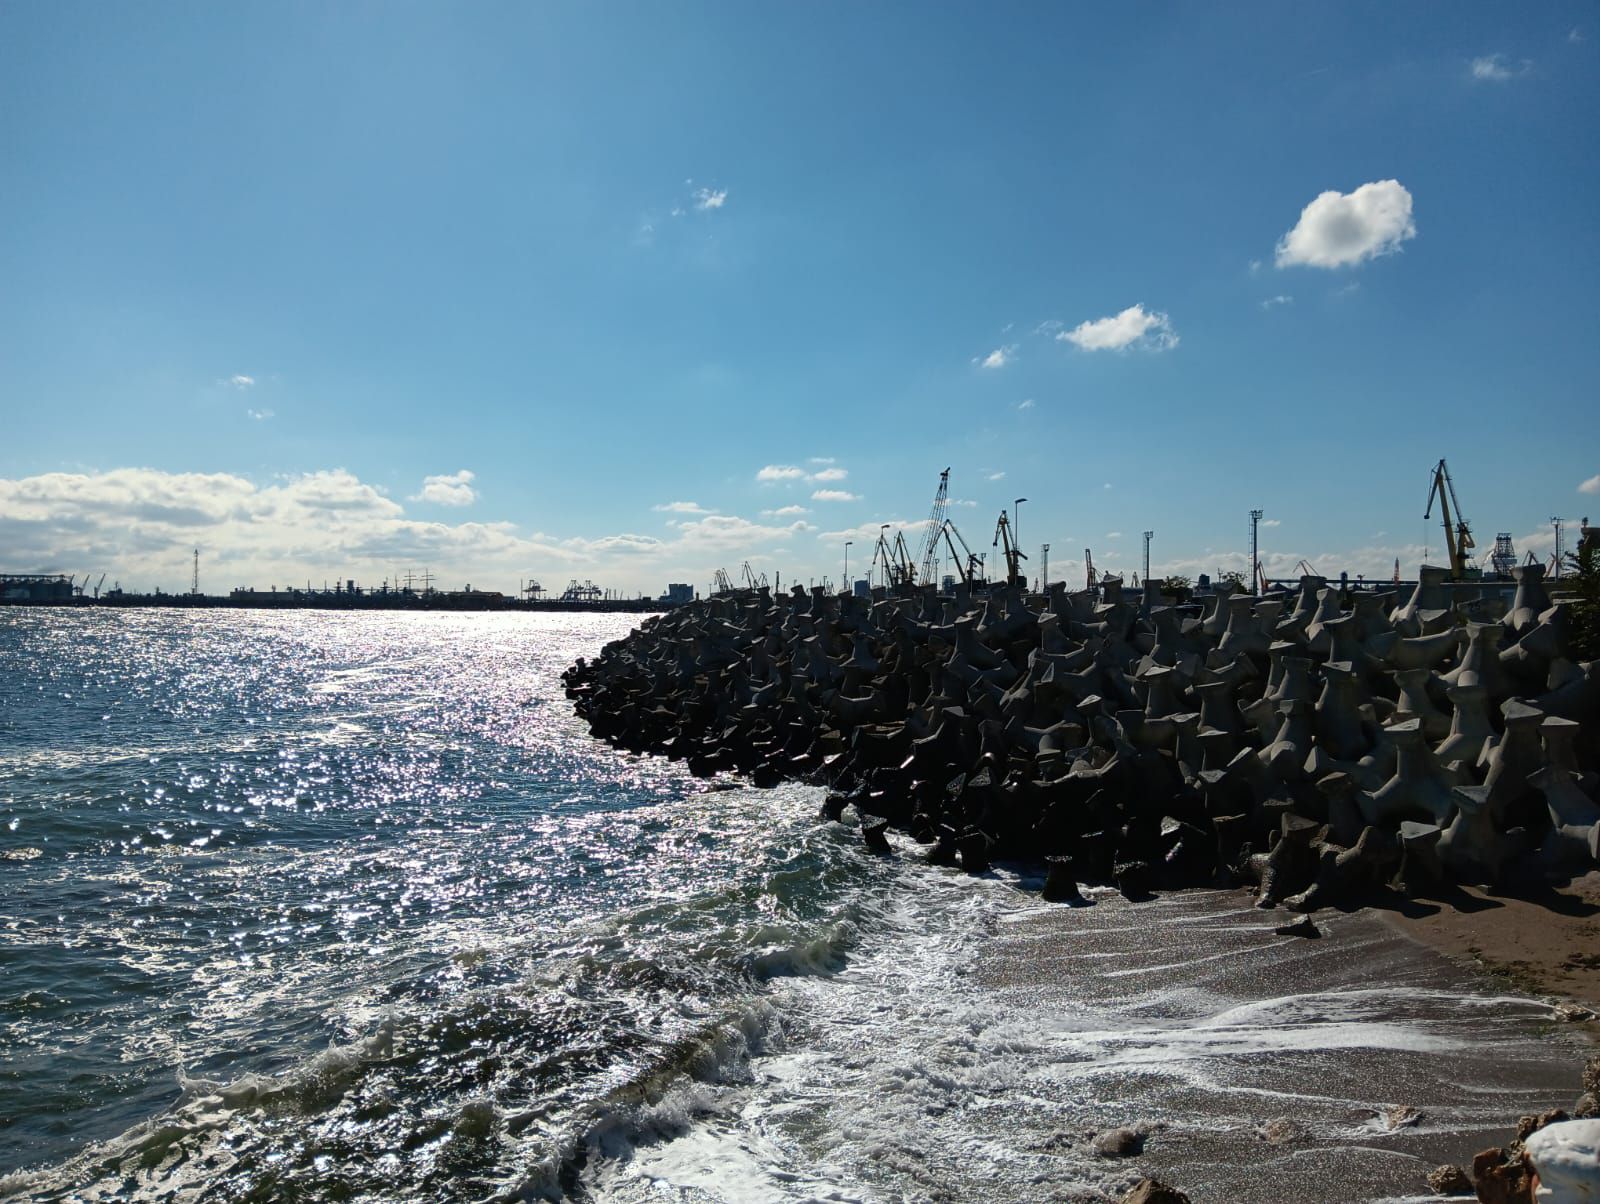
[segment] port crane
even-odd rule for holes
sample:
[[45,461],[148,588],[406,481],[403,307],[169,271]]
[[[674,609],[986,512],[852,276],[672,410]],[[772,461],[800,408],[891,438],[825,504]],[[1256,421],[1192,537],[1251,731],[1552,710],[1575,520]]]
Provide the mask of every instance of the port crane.
[[1010,520],[1006,511],[1002,510],[998,519],[992,546],[1002,547],[1007,570],[1007,585],[1026,585],[1026,579],[1021,570],[1020,563],[1027,556],[1012,541]]
[[1096,570],[1092,558],[1091,548],[1085,547],[1084,561],[1086,574],[1086,587],[1091,593],[1097,590]]
[[[1464,580],[1468,575],[1468,554],[1475,546],[1468,523],[1462,516],[1445,459],[1441,458],[1432,471],[1424,521],[1430,520],[1434,501],[1436,497],[1440,506],[1451,577],[1455,580]],[[1452,506],[1454,510],[1454,522],[1452,518]]]
[[753,571],[748,559],[742,564],[742,575],[750,589],[769,588],[769,582],[766,573],[757,574]]
[[[941,525],[941,533],[958,575],[962,582],[970,587],[983,581],[984,557],[972,552],[953,521],[947,518]],[[959,542],[960,551],[956,546]]]
[[936,580],[940,537],[947,517],[949,466],[940,475],[939,483],[919,548],[916,562],[919,579],[924,582],[932,582]]
[[916,571],[911,561],[909,549],[904,539],[903,531],[897,531],[892,541],[887,535],[889,524],[883,524],[880,528],[880,534],[869,570],[881,564],[885,581],[891,587],[914,584],[916,580]]
[[734,588],[731,580],[725,569],[717,568],[714,574],[714,592],[719,594],[732,593]]

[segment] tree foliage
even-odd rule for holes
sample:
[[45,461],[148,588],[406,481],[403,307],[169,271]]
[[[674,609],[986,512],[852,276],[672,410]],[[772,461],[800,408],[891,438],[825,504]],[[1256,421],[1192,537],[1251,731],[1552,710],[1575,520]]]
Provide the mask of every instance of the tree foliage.
[[1595,540],[1589,539],[1566,558],[1566,574],[1562,583],[1563,591],[1575,595],[1569,613],[1571,625],[1569,644],[1574,659],[1583,662],[1600,659],[1600,548]]

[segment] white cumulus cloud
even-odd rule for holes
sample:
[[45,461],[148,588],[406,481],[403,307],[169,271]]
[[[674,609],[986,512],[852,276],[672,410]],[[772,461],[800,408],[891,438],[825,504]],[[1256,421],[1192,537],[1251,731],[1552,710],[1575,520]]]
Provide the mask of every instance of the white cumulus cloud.
[[1594,476],[1585,480],[1577,487],[1579,492],[1586,494],[1600,494],[1600,473]]
[[860,500],[859,495],[844,490],[830,489],[815,490],[811,495],[812,500],[831,502],[847,502]]
[[1261,301],[1261,308],[1269,310],[1281,306],[1292,304],[1294,299],[1291,295],[1285,295],[1281,294]]
[[831,482],[845,480],[848,475],[848,471],[841,467],[829,467],[816,472],[810,475],[810,480],[817,482]]
[[1331,190],[1322,193],[1304,208],[1295,226],[1283,236],[1276,248],[1276,263],[1279,268],[1291,266],[1340,267],[1397,252],[1404,241],[1416,236],[1412,194],[1394,179],[1365,183],[1347,195]]
[[1025,410],[1035,408],[1036,403],[1033,399],[1029,398],[1018,403],[1016,408],[1019,410]]
[[975,357],[973,362],[986,369],[997,369],[1005,366],[1014,360],[1017,345],[1011,344],[999,347],[982,357]]
[[718,190],[702,187],[693,193],[695,209],[702,211],[717,210],[725,205],[729,192],[725,189]]
[[811,513],[808,508],[795,504],[791,504],[779,508],[760,511],[763,517],[795,517]]
[[1179,339],[1166,313],[1146,311],[1141,303],[1129,307],[1115,315],[1094,320],[1086,320],[1071,330],[1059,332],[1056,337],[1087,351],[1106,350],[1122,351],[1135,347],[1155,351],[1168,350],[1178,345]]
[[235,374],[227,379],[226,383],[234,388],[243,390],[253,387],[256,383],[255,378],[242,374]]
[[410,496],[409,500],[429,502],[447,506],[466,506],[476,501],[478,496],[470,483],[476,475],[470,470],[463,469],[455,473],[430,476],[426,477],[418,494]]
[[760,469],[756,475],[756,480],[765,483],[806,479],[807,474],[803,469],[792,465],[767,465]]

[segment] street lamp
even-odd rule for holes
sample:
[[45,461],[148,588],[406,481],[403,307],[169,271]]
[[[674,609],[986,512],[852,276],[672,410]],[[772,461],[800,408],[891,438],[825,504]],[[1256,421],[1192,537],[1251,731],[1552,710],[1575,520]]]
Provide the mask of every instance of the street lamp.
[[850,592],[850,584],[848,567],[849,551],[854,542],[847,540],[844,545],[844,569],[843,592],[847,593]]
[[[888,558],[886,554],[882,559],[882,563],[880,567],[880,584],[887,589],[891,584]],[[880,538],[878,546],[881,551],[886,551],[887,547],[884,537],[882,533],[890,528],[891,524],[885,523],[880,525]]]
[[1014,500],[1013,524],[1013,539],[1019,551],[1021,544],[1020,537],[1020,524],[1019,520],[1020,512],[1020,505],[1029,499],[1024,498],[1019,498]]

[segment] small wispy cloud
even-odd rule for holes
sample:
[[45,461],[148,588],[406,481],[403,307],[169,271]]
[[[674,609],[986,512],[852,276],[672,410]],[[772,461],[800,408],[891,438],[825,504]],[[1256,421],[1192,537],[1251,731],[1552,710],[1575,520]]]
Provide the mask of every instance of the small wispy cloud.
[[791,517],[809,514],[810,510],[805,507],[795,504],[761,511],[762,517]]
[[1578,492],[1586,494],[1600,494],[1600,473],[1580,483],[1577,488]]
[[826,483],[846,480],[849,475],[848,469],[837,465],[833,457],[812,457],[808,463],[830,465],[811,472],[794,464],[766,465],[757,472],[756,479],[765,484],[805,482],[810,483]]
[[275,417],[275,411],[268,409],[258,409],[250,408],[245,411],[251,419],[259,421],[264,421]]
[[1123,533],[1119,531],[1107,531],[1104,538],[1111,539],[1118,539],[1122,537]]
[[1017,410],[1027,410],[1035,408],[1036,404],[1034,400],[1030,398],[1023,400],[1016,405]]
[[1262,264],[1261,260],[1257,259],[1250,259],[1248,266],[1249,272],[1253,275],[1257,274],[1261,270]]
[[444,474],[426,477],[418,494],[412,496],[407,500],[428,502],[448,506],[464,506],[476,502],[478,495],[469,482],[475,479],[475,474],[469,470],[463,469],[453,474]]
[[861,500],[859,495],[844,490],[830,489],[815,490],[811,495],[812,500],[828,502],[848,502]]
[[1004,479],[1006,476],[1006,471],[1000,470],[988,474],[986,479],[990,481],[998,481]]
[[1110,482],[1105,482],[1103,485],[1103,490],[1109,490],[1113,489],[1113,484]]
[[236,389],[243,390],[251,388],[257,383],[255,378],[242,374],[236,374],[226,379],[225,383],[230,386]]
[[1569,32],[1566,39],[1568,43],[1574,44],[1583,42],[1585,39],[1581,31],[1578,27],[1573,27]]
[[1524,59],[1516,64],[1511,64],[1503,54],[1497,53],[1472,59],[1469,68],[1472,80],[1483,82],[1504,82],[1528,72],[1532,67],[1531,60]]
[[703,187],[696,190],[693,195],[694,208],[702,212],[721,209],[727,201],[728,193],[727,189],[714,189]]
[[1139,348],[1155,351],[1164,351],[1178,346],[1179,338],[1165,313],[1145,310],[1141,302],[1111,316],[1083,322],[1071,330],[1058,333],[1055,337],[1086,351],[1110,350],[1117,351]]
[[1275,519],[1263,519],[1260,525],[1264,527],[1276,527],[1281,526],[1281,520]]
[[979,357],[974,357],[973,362],[981,368],[988,369],[998,369],[1003,367],[1014,360],[1017,344],[1009,344],[996,348],[985,356]]
[[1261,301],[1261,306],[1264,310],[1268,310],[1278,307],[1292,304],[1294,300],[1293,296],[1281,294]]
[[978,504],[975,500],[965,499],[951,499],[949,505],[971,508],[975,508]]
[[712,514],[716,511],[705,508],[693,501],[674,501],[669,503],[659,504],[652,507],[653,511],[686,514]]

